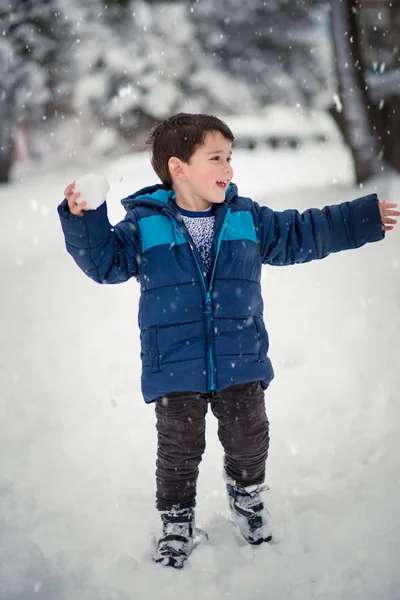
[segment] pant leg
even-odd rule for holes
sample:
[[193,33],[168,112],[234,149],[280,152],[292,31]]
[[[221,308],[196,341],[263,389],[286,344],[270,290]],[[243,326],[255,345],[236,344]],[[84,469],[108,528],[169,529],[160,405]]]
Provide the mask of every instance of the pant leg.
[[269,445],[269,424],[265,409],[264,393],[259,381],[231,386],[219,392],[210,398],[211,409],[218,421],[218,435],[225,452],[224,464],[226,474],[240,484],[244,486],[263,483],[265,476],[265,467]]
[[177,392],[156,400],[155,405],[157,424],[158,443],[156,467],[156,506],[158,510],[167,510],[178,504],[182,507],[195,507],[196,485],[199,471],[199,467],[205,447],[205,417],[207,410],[207,397],[194,392]]

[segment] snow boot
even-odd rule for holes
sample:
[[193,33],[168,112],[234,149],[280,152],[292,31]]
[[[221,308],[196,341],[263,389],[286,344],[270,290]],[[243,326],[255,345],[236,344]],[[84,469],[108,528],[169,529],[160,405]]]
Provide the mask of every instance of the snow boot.
[[194,510],[192,507],[186,508],[181,508],[176,505],[170,509],[161,513],[161,518],[163,525],[162,537],[159,539],[156,550],[153,557],[153,562],[179,569],[183,567],[193,548],[194,541],[195,525]]
[[234,482],[233,480],[228,479],[226,484],[232,517],[246,541],[253,545],[258,545],[272,540],[272,535],[269,529],[267,514],[261,496],[261,492],[265,489],[259,485],[243,486]]

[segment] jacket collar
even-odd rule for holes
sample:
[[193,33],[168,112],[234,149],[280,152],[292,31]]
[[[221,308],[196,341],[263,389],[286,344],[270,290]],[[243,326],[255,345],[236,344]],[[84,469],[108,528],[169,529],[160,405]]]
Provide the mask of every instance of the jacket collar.
[[[175,195],[174,191],[161,184],[150,186],[148,186],[121,200],[121,203],[127,211],[138,206],[146,206],[160,209],[161,210],[167,207],[172,202],[175,200]],[[237,186],[235,184],[231,183],[226,191],[225,200],[227,204],[238,194]]]

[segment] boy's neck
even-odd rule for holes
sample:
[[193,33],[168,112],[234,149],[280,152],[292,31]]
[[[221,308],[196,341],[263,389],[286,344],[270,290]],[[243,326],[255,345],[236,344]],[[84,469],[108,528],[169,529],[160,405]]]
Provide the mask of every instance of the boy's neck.
[[174,190],[176,197],[176,204],[185,210],[195,212],[202,212],[207,211],[211,207],[211,203],[201,198],[197,198],[190,195],[186,195],[182,194],[179,190]]

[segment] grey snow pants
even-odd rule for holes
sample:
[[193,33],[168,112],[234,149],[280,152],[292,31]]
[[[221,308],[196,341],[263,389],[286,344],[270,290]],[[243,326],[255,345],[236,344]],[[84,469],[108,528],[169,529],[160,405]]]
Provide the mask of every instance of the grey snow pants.
[[227,476],[243,486],[263,483],[265,475],[265,466],[269,445],[269,424],[265,409],[264,393],[259,381],[231,386],[221,391],[202,394],[197,392],[176,392],[155,400],[158,442],[156,469],[156,508],[161,511],[170,509],[174,505],[185,507],[195,507],[196,487],[200,464],[205,447],[205,418],[209,403],[212,411],[218,422],[218,436],[224,450],[224,468]]

